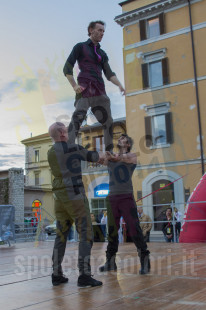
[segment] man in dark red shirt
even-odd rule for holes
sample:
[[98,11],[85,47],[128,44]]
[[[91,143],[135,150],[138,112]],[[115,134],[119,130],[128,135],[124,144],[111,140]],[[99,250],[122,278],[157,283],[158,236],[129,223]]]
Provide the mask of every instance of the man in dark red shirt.
[[[108,80],[119,87],[121,93],[125,96],[125,90],[116,76],[109,66],[107,54],[99,46],[104,34],[105,28],[105,23],[101,21],[90,22],[88,29],[89,38],[86,42],[82,42],[75,45],[66,62],[63,71],[68,80],[76,93],[75,107],[75,111],[72,116],[71,122],[69,126],[69,139],[73,144],[77,135],[81,125],[87,114],[87,110],[91,107],[92,112],[100,123],[104,126],[104,140],[106,151],[113,151],[113,133],[112,129],[113,121],[111,115],[110,98],[106,95],[105,86],[102,76],[102,70]],[[77,60],[80,71],[76,82],[73,76],[73,68]]]

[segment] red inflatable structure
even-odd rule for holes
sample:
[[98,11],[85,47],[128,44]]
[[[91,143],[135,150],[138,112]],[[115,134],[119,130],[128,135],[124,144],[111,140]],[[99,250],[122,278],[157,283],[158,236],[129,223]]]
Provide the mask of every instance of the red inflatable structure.
[[[190,220],[205,220],[205,221],[195,222],[183,222],[182,228],[180,233],[179,242],[184,243],[191,243],[206,242],[206,202],[205,204],[204,201],[206,201],[206,173],[205,173],[196,187],[192,193],[188,201],[185,211],[184,215],[184,219],[185,221]],[[204,203],[196,203],[198,202],[202,202]]]

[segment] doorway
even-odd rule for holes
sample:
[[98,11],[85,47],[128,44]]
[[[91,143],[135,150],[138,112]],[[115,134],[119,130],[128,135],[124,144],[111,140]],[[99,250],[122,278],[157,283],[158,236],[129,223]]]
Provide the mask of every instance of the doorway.
[[[156,191],[158,191],[153,194],[153,207],[154,221],[160,221],[164,220],[165,216],[166,209],[169,207],[172,201],[175,202],[174,199],[175,199],[174,192],[174,185],[173,183],[169,185],[168,184],[172,182],[171,181],[163,179],[157,181],[152,184],[152,192]],[[161,231],[162,229],[162,223],[154,223],[154,231]],[[164,186],[168,185],[167,187]]]

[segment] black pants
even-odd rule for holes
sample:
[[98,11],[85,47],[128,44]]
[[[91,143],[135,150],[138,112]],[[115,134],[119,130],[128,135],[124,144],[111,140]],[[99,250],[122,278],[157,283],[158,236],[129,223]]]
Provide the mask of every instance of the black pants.
[[150,232],[147,232],[145,236],[144,237],[145,242],[150,242]]
[[71,121],[69,125],[69,139],[70,143],[74,143],[79,131],[80,127],[86,116],[89,107],[91,107],[92,112],[95,116],[99,123],[101,123],[104,129],[104,139],[105,147],[106,151],[113,151],[113,120],[111,115],[110,100],[107,95],[101,95],[99,96],[90,97],[86,98],[82,97],[76,100],[75,105],[75,110],[72,116]]

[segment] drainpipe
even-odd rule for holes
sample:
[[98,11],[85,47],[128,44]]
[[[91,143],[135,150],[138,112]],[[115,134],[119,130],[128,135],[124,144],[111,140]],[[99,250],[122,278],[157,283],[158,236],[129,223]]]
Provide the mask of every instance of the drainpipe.
[[196,64],[195,49],[194,42],[194,38],[192,24],[191,4],[190,0],[188,0],[189,15],[190,21],[190,29],[192,48],[193,61],[194,77],[195,81],[196,99],[197,107],[198,121],[199,133],[200,141],[200,145],[201,161],[202,175],[203,175],[205,171],[204,166],[204,154],[203,149],[202,132],[201,121],[200,110],[199,97],[198,84],[197,77]]

